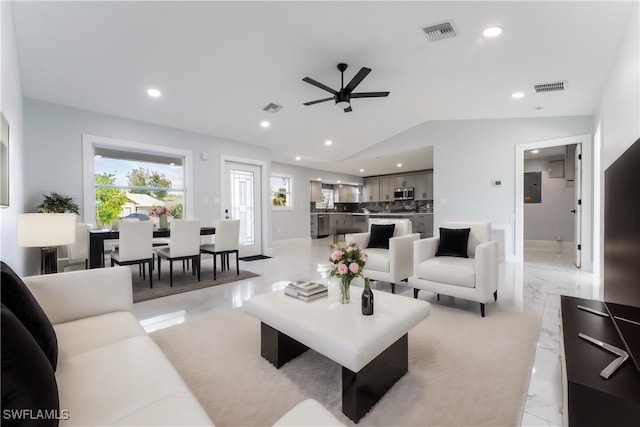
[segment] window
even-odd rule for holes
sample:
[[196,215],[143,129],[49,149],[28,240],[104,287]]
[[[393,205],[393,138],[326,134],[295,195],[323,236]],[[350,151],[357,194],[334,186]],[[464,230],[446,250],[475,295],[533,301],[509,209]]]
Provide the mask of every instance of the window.
[[334,209],[334,190],[331,188],[322,188],[321,193],[321,200],[316,202],[316,209]]
[[85,182],[89,184],[85,186],[85,221],[92,222],[102,226],[109,226],[112,222],[124,217],[146,218],[148,216],[155,220],[162,213],[166,213],[175,218],[185,218],[188,210],[185,202],[189,199],[187,195],[187,166],[190,162],[190,153],[185,151],[130,142],[113,140],[97,137],[85,136],[84,146]]
[[293,193],[292,189],[293,183],[293,177],[286,175],[272,175],[270,180],[271,194],[271,204],[273,208],[282,209],[293,209]]

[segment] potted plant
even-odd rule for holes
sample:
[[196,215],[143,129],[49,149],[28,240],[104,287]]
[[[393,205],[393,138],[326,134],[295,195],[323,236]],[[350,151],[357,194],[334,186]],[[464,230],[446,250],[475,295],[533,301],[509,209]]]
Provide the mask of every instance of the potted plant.
[[53,192],[48,195],[44,194],[44,201],[39,205],[37,207],[39,213],[65,213],[70,212],[79,215],[79,206],[74,201],[72,197],[64,196],[54,192]]
[[153,206],[148,210],[148,215],[152,217],[159,217],[159,229],[168,229],[168,214],[170,213],[170,209],[166,206]]

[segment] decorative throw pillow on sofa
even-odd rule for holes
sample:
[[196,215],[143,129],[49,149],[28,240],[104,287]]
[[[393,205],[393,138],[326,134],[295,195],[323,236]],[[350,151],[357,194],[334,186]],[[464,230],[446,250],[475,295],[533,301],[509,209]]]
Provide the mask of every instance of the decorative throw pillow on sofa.
[[372,224],[370,232],[370,239],[367,248],[378,248],[389,249],[389,239],[393,236],[395,229],[395,224]]
[[448,256],[468,258],[467,246],[470,232],[470,228],[460,229],[454,229],[444,228],[440,227],[440,237],[437,251],[435,256]]
[[57,338],[54,330],[48,318],[27,287],[18,275],[5,263],[1,261],[0,270],[1,294],[0,298],[3,304],[13,313],[29,332],[41,348],[48,359],[54,372],[57,366],[58,351]]
[[1,308],[1,353],[2,361],[1,382],[2,404],[2,426],[58,426],[59,402],[57,385],[54,372],[48,359],[38,344],[30,333],[15,315],[2,303]]

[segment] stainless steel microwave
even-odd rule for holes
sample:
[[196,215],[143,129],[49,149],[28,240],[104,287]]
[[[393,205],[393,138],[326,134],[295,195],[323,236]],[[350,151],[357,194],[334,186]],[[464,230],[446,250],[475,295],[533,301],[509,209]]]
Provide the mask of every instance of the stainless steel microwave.
[[413,200],[414,198],[414,188],[410,187],[412,188],[396,188],[394,191],[394,200]]

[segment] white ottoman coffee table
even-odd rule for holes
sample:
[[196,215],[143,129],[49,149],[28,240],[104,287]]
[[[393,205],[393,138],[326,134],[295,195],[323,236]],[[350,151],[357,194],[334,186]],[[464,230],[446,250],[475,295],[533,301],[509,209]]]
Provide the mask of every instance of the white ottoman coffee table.
[[261,321],[261,355],[279,368],[310,348],[342,365],[342,409],[344,414],[357,423],[408,369],[408,332],[430,315],[430,304],[425,301],[383,292],[375,292],[375,308],[373,316],[363,316],[361,312],[360,296],[363,288],[351,287],[351,304],[339,304],[339,288],[330,286],[328,297],[309,302],[305,302],[285,295],[282,290],[256,296],[244,302],[245,312]]

